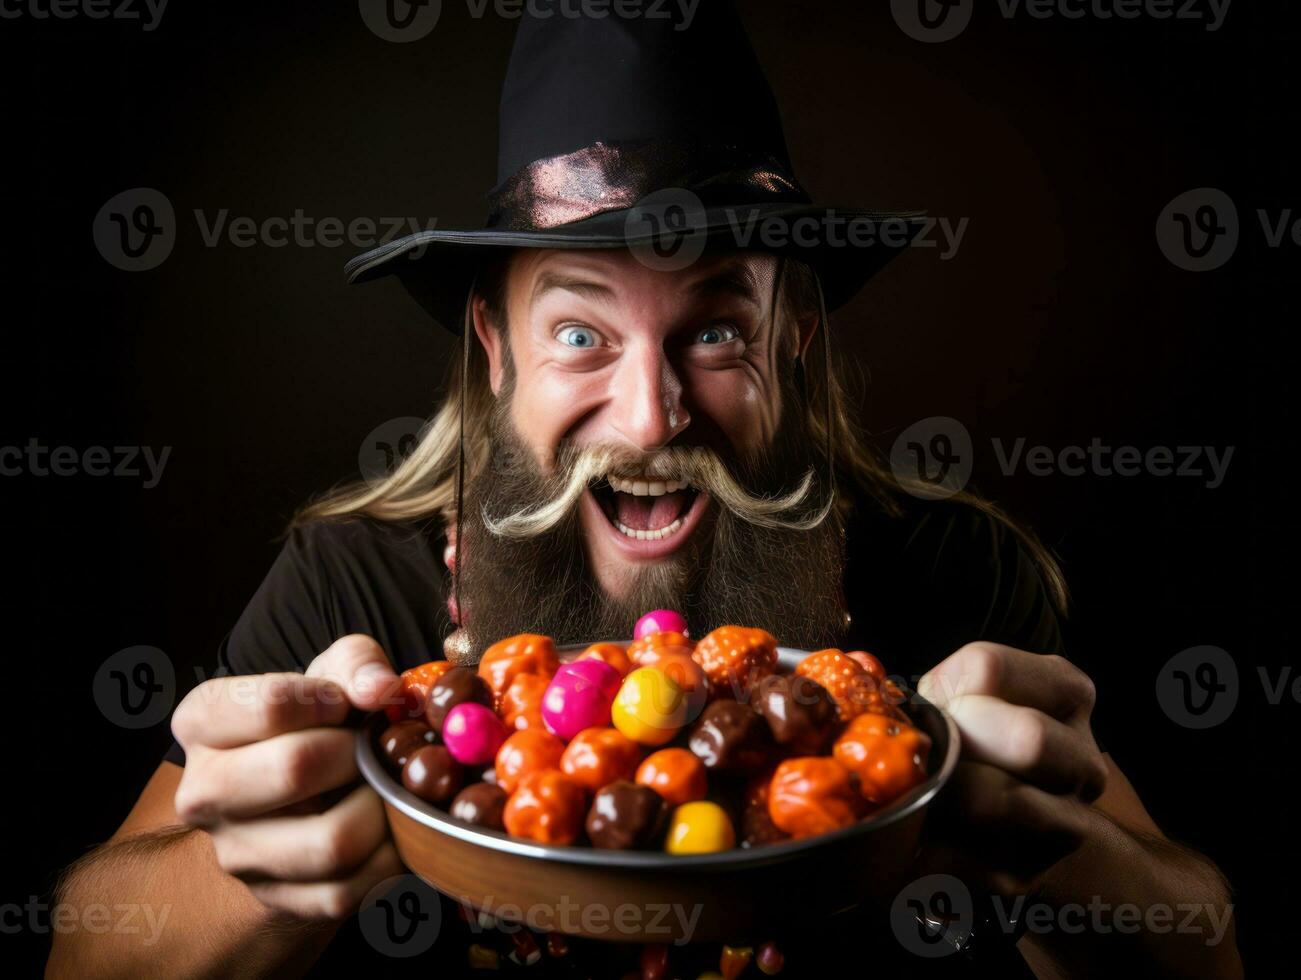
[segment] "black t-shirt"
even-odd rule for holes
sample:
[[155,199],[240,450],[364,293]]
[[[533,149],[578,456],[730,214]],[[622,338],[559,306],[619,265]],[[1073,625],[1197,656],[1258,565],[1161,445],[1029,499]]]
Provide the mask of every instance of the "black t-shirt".
[[[886,516],[878,507],[860,507],[847,526],[848,558],[844,587],[852,621],[845,648],[873,650],[893,673],[910,682],[968,641],[987,640],[1038,653],[1061,652],[1061,636],[1055,612],[1034,562],[1012,532],[992,517],[967,504],[906,499],[903,516]],[[410,525],[358,519],[311,523],[294,528],[268,574],[218,651],[221,670],[236,674],[302,670],[337,638],[352,633],[370,634],[388,654],[399,671],[442,656],[442,641],[453,627],[446,609],[449,580],[441,558],[445,540],[438,524]],[[323,973],[368,951],[353,922],[317,966]],[[443,935],[432,953],[453,970],[462,966],[469,936]],[[465,927],[448,907],[443,917],[445,933],[464,932]],[[1018,956],[998,957],[998,970],[1020,972]],[[925,962],[908,954],[901,962],[915,973]],[[184,753],[175,744],[165,758],[184,765]],[[391,972],[401,961],[382,958]],[[939,970],[952,973],[955,962]]]

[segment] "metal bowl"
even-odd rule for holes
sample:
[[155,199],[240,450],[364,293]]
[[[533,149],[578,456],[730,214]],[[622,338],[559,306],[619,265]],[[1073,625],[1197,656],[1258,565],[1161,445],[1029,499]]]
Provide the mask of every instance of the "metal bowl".
[[[408,792],[384,767],[374,748],[377,735],[389,723],[382,713],[371,718],[357,738],[356,755],[361,774],[382,798],[397,850],[408,867],[435,888],[467,906],[544,931],[626,942],[730,941],[779,927],[789,929],[794,920],[819,918],[860,904],[887,904],[908,880],[927,808],[952,774],[960,753],[956,724],[941,710],[913,694],[903,706],[914,722],[933,739],[927,780],[899,799],[850,827],[817,836],[754,848],[738,848],[710,854],[686,855],[537,844],[465,823]],[[779,647],[780,667],[789,672],[808,652]]]

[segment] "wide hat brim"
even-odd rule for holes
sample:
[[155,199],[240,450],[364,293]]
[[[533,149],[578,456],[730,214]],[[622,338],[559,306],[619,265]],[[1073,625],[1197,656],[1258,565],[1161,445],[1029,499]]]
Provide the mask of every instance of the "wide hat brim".
[[505,250],[521,248],[564,249],[631,249],[655,268],[683,268],[708,249],[742,249],[784,255],[807,262],[818,275],[828,311],[842,306],[920,233],[926,220],[924,212],[881,211],[785,202],[703,207],[692,215],[688,227],[674,235],[666,248],[666,235],[646,229],[646,222],[628,220],[634,209],[621,208],[543,230],[495,228],[463,230],[425,230],[385,243],[353,258],[344,267],[350,285],[395,275],[407,290],[438,323],[455,334],[461,333],[467,296],[478,270]]

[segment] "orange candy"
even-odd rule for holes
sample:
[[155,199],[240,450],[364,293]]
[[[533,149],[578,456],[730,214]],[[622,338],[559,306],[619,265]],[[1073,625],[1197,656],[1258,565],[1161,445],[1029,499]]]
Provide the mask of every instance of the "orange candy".
[[546,844],[571,844],[576,840],[581,829],[586,808],[586,798],[582,786],[560,771],[549,769],[530,773],[523,777],[518,787],[508,800],[503,811],[503,824],[510,835]]
[[705,798],[707,791],[707,775],[703,763],[694,753],[682,748],[668,748],[655,751],[645,759],[636,770],[635,781],[654,790],[671,805],[677,806]]
[[631,780],[642,754],[639,746],[616,729],[607,727],[592,727],[579,732],[564,750],[559,762],[560,770],[588,790],[594,793],[615,780]]
[[777,640],[770,633],[761,629],[728,625],[717,628],[704,637],[696,647],[692,655],[705,671],[714,694],[719,697],[740,698],[747,694],[753,685],[774,672],[777,664]]
[[782,831],[796,838],[816,835],[849,826],[858,820],[869,808],[853,785],[850,770],[832,757],[800,757],[783,761],[776,769],[769,787],[768,810],[773,824]]
[[683,634],[671,631],[663,631],[648,634],[632,642],[627,649],[627,654],[632,663],[638,666],[648,666],[641,658],[654,651],[690,656],[694,647],[693,642]]
[[598,659],[615,668],[621,675],[625,675],[631,671],[633,664],[624,648],[617,643],[595,643],[589,647],[576,659]]
[[549,684],[549,677],[537,674],[525,673],[516,676],[510,683],[498,706],[499,713],[508,728],[512,730],[537,729],[545,729],[541,713],[542,698]]
[[931,745],[930,736],[915,727],[883,714],[865,713],[855,718],[836,742],[833,749],[835,759],[858,776],[860,792],[867,799],[879,805],[885,805],[926,779],[926,765]]
[[811,654],[805,658],[797,665],[795,672],[816,682],[828,691],[836,705],[838,718],[843,722],[849,721],[880,703],[878,686],[870,674],[854,659],[837,649],[825,649]]
[[874,655],[866,651],[851,651],[845,654],[859,664],[880,684],[886,680],[886,674],[882,662]]
[[400,675],[401,685],[398,692],[400,703],[386,705],[385,711],[389,719],[394,722],[409,718],[416,718],[422,716],[431,690],[436,681],[454,665],[446,660],[435,660],[404,671]]
[[495,769],[498,785],[508,793],[514,793],[523,777],[533,772],[557,768],[565,748],[564,743],[554,735],[544,729],[533,728],[514,732],[501,745],[495,759]]
[[498,701],[503,697],[513,680],[521,674],[535,674],[550,678],[559,667],[559,660],[552,641],[549,637],[535,634],[520,634],[495,643],[489,647],[479,662],[478,671],[487,683]]

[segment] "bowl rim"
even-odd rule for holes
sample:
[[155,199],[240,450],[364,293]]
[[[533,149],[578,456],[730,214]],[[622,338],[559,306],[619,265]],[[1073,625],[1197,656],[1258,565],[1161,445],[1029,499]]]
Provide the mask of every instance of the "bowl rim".
[[[660,851],[618,850],[576,845],[547,845],[530,842],[462,821],[407,791],[384,767],[374,749],[374,735],[391,723],[382,711],[372,715],[357,732],[355,758],[362,776],[385,803],[431,830],[499,852],[526,858],[611,869],[650,871],[705,870],[732,870],[780,861],[814,849],[889,826],[923,810],[948,781],[959,759],[960,733],[950,714],[909,689],[909,706],[927,708],[937,713],[948,734],[947,751],[937,770],[922,783],[876,813],[839,830],[755,848],[736,847],[706,854],[673,855]],[[780,661],[792,667],[811,652],[789,647],[778,647]],[[593,644],[573,644],[556,647],[560,653],[585,650]],[[628,641],[613,641],[625,646]]]

